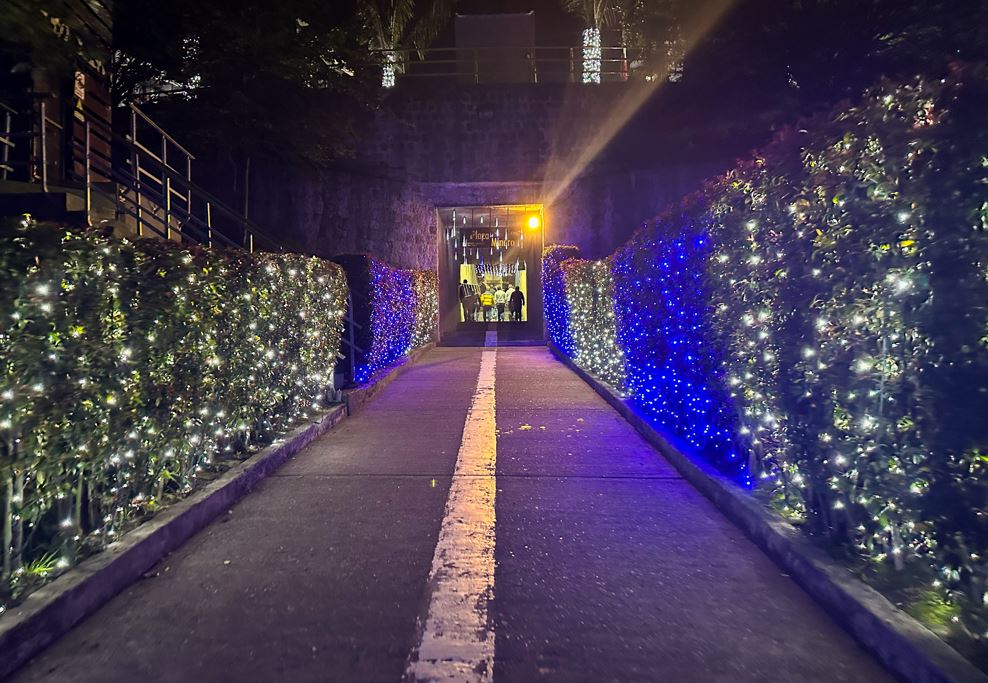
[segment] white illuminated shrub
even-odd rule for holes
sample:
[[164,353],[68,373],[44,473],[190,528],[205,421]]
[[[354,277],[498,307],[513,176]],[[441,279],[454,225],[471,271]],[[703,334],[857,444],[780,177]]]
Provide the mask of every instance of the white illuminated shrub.
[[0,606],[101,546],[166,503],[191,491],[200,480],[213,478],[221,462],[251,452],[323,406],[332,383],[348,289],[342,269],[331,262],[299,255],[255,253],[183,246],[171,241],[113,239],[95,233],[19,222],[0,227],[0,513],[11,532],[3,544]]

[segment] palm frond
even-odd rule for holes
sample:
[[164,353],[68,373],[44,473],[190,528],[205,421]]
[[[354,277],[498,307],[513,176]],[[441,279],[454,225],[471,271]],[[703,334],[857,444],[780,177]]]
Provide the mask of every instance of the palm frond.
[[597,28],[616,26],[621,24],[630,4],[627,0],[560,0],[561,5],[565,11],[578,17],[584,21],[588,27]]
[[408,33],[416,14],[416,4],[415,0],[393,0],[389,3],[392,9],[390,17],[391,21],[390,28],[390,48],[400,48],[406,46]]
[[415,0],[362,0],[360,10],[365,25],[369,31],[371,44],[374,48],[386,50],[398,49],[403,46],[403,38],[409,24],[415,16]]
[[593,23],[594,16],[593,5],[595,4],[593,0],[560,0],[560,4],[565,11],[578,17],[588,24]]
[[408,42],[419,51],[420,58],[424,57],[421,51],[434,41],[447,24],[458,0],[432,0],[428,8],[411,29],[408,35]]

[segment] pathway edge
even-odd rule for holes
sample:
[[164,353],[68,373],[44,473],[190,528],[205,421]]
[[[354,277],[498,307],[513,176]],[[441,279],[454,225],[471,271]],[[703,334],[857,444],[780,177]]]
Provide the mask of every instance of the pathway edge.
[[335,404],[327,412],[283,435],[272,444],[239,463],[199,491],[169,506],[159,514],[126,533],[118,540],[31,594],[18,606],[10,609],[0,620],[0,680],[7,677],[142,576],[147,571],[213,521],[249,492],[262,480],[311,443],[371,401],[379,392],[436,345],[430,343],[411,352],[400,362],[379,375],[372,384],[345,391],[343,403]]
[[780,516],[768,510],[708,464],[689,458],[673,437],[655,428],[639,415],[629,403],[608,386],[580,367],[550,342],[548,347],[554,356],[573,371],[613,407],[697,489],[715,505],[727,518],[740,528],[866,649],[897,677],[911,683],[988,683],[988,676],[918,621],[893,605],[888,599],[856,577],[815,546]]

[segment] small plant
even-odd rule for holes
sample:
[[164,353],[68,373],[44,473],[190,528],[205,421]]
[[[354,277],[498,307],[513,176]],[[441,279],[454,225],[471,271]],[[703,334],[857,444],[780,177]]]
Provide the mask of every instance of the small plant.
[[23,567],[23,571],[26,576],[37,579],[45,579],[59,567],[59,555],[55,552],[49,552],[34,560],[28,563]]

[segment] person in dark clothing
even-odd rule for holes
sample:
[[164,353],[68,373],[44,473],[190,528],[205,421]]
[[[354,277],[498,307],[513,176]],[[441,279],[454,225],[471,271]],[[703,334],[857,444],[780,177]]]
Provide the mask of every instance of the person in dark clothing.
[[515,289],[510,293],[509,308],[513,320],[518,321],[522,321],[522,308],[525,302],[525,298],[520,289]]
[[464,321],[470,321],[474,319],[476,304],[476,295],[469,283],[465,278],[458,288],[458,296],[463,312],[463,317]]

